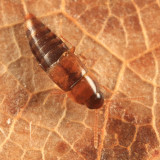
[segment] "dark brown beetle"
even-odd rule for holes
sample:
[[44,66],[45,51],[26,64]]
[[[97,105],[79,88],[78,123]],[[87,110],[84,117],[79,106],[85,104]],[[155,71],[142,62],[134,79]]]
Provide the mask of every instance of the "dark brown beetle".
[[77,103],[86,105],[88,108],[92,109],[96,109],[100,108],[103,104],[104,103],[104,99],[101,92],[99,90],[95,83],[87,74],[86,70],[85,70],[83,65],[76,55],[74,53],[74,48],[68,49],[68,48],[63,42],[60,38],[59,38],[47,27],[33,15],[29,13],[26,17],[26,23],[27,31],[26,31],[30,46],[33,53],[41,66],[47,73],[54,82],[63,90],[67,92],[69,91]]

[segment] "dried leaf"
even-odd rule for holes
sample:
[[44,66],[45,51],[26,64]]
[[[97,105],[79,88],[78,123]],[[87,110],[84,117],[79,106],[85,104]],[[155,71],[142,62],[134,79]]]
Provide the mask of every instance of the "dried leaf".
[[[26,0],[0,0],[0,109],[0,159],[5,160],[41,160],[66,160],[70,159],[75,160],[137,160],[160,159],[160,61],[160,0],[88,0]],[[99,112],[99,145],[97,149],[94,148],[94,112],[81,105],[77,104],[68,98],[66,93],[61,94],[56,85],[51,81],[46,73],[39,66],[32,54],[25,34],[24,23],[24,18],[27,11],[33,13],[39,18],[59,36],[61,35],[76,47],[76,53],[87,67],[90,73],[96,77],[104,94],[106,102],[102,109]],[[66,42],[69,47],[72,46]]]

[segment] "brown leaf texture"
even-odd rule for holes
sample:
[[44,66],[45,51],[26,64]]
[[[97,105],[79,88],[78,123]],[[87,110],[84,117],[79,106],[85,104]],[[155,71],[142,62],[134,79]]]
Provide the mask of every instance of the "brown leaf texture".
[[[3,160],[114,160],[156,160],[160,159],[160,52],[160,0],[46,0],[0,0],[0,159]],[[76,53],[87,67],[89,72],[96,78],[105,97],[105,104],[99,111],[98,133],[99,141],[98,149],[94,149],[94,112],[68,98],[66,93],[61,93],[60,89],[50,80],[48,76],[41,68],[36,61],[32,54],[25,34],[24,23],[24,18],[27,12],[33,13],[54,32],[59,36],[61,35],[76,47]],[[69,43],[65,42],[70,47]]]

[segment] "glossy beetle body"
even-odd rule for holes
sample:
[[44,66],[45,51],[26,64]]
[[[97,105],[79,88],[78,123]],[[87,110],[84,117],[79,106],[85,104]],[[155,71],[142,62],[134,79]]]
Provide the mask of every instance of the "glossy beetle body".
[[65,45],[61,39],[57,37],[54,33],[34,16],[32,14],[28,14],[26,17],[26,23],[27,31],[26,31],[29,42],[31,49],[37,60],[41,66],[48,74],[53,81],[63,90],[67,92],[69,91],[72,95],[75,101],[78,103],[86,105],[88,108],[92,109],[96,109],[100,108],[103,104],[104,100],[102,94],[99,90],[95,83],[87,74],[87,72],[83,65],[76,55],[74,53],[74,48],[70,49]]

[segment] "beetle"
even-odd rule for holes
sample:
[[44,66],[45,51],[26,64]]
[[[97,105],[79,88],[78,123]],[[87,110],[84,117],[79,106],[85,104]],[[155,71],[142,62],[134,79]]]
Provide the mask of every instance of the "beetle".
[[[63,41],[46,26],[32,14],[28,14],[26,17],[26,32],[32,52],[43,69],[49,76],[52,80],[54,82],[63,90],[71,94],[73,98],[77,103],[85,105],[90,109],[95,109],[95,113],[94,134],[94,147],[97,148],[98,146],[98,109],[104,105],[104,99],[103,95],[98,86],[93,79],[89,76],[87,71],[85,67],[80,60],[74,53],[75,51],[75,46],[69,49]],[[106,100],[105,103],[110,102],[110,100]]]

